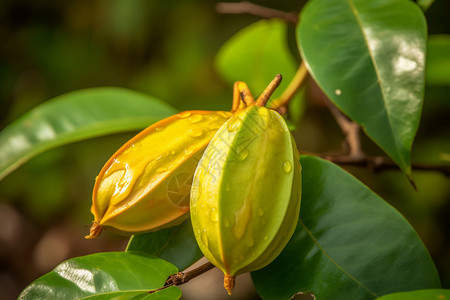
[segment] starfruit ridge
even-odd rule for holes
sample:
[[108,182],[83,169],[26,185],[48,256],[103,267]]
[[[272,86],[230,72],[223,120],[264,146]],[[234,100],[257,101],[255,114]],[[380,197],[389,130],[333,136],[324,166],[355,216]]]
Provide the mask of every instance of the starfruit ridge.
[[[95,238],[104,226],[119,232],[134,233],[150,231],[171,226],[181,222],[187,217],[186,213],[189,209],[189,192],[191,179],[198,161],[213,135],[224,121],[231,116],[231,112],[219,111],[187,111],[172,116],[149,126],[126,143],[111,157],[101,170],[94,186],[92,212],[94,220],[90,233],[86,238]],[[184,189],[179,193],[170,193],[170,184],[176,187],[180,179],[185,184],[177,187]]]

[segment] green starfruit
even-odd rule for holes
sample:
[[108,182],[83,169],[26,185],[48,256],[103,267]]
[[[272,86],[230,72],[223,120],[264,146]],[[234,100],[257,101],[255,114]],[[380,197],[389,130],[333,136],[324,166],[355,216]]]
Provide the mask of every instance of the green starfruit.
[[299,215],[301,199],[301,168],[296,144],[284,120],[276,111],[266,108],[265,104],[282,77],[277,77],[255,103],[250,103],[244,108],[237,110],[232,117],[221,126],[207,147],[196,170],[191,191],[191,219],[196,239],[204,255],[225,274],[224,286],[230,294],[234,284],[234,275],[257,270],[267,265],[276,258],[285,246],[294,232]]

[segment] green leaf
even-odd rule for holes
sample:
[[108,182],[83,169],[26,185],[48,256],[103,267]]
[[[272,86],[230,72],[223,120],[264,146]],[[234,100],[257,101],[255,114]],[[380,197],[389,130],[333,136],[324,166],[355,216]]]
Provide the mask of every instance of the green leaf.
[[429,10],[427,9],[433,4],[434,0],[417,0],[417,4],[422,8],[423,11]]
[[176,113],[175,109],[160,101],[150,96],[126,89],[109,87],[110,88],[95,88],[76,91],[59,96],[40,105],[27,113],[6,127],[0,134],[0,180],[29,159],[38,154],[55,147],[77,141],[108,134],[139,129],[147,126],[152,123]]
[[419,7],[410,0],[313,0],[303,9],[297,31],[297,37],[302,56],[306,63],[310,73],[331,100],[348,116],[362,126],[368,136],[384,150],[399,166],[407,175],[411,175],[410,155],[412,143],[418,127],[423,100],[425,63],[426,21]]
[[20,295],[18,299],[77,299],[94,295],[120,291],[142,292],[143,290],[148,291],[162,287],[169,276],[178,272],[177,268],[171,264],[159,258],[144,253],[122,252],[106,252],[70,259],[57,266],[54,270],[39,278],[29,285]]
[[429,85],[450,85],[450,35],[431,35],[429,38],[427,48],[427,55],[426,78],[426,83]]
[[283,79],[280,85],[274,93],[272,99],[277,98],[288,85],[295,73],[297,64],[290,52],[287,41],[287,23],[277,20],[262,20],[248,26],[237,33],[226,42],[219,51],[216,58],[216,67],[219,72],[226,81],[231,84],[237,81],[245,81],[256,98],[278,73],[282,75]]
[[82,298],[84,300],[111,300],[109,299],[120,300],[171,300],[180,299],[182,293],[180,289],[174,286],[170,286],[170,287],[157,291],[153,293],[148,293],[148,290],[134,291],[118,292],[114,292],[95,295]]
[[420,290],[409,292],[394,293],[377,298],[377,300],[425,300],[423,299],[430,300],[437,300],[450,299],[450,290],[438,289],[432,289],[430,290]]
[[142,234],[132,236],[128,244],[126,251],[139,251],[151,254],[161,258],[175,265],[180,270],[184,270],[202,257],[203,255],[199,248],[194,235],[190,219],[177,226],[153,232]]
[[429,288],[441,288],[437,272],[428,252],[415,231],[403,216],[355,178],[334,164],[312,156],[303,156],[301,160],[303,181],[302,204],[299,223],[292,238],[278,258],[267,267],[251,274],[258,293],[265,299],[289,299],[298,292],[313,293],[317,299],[373,299],[388,293]]

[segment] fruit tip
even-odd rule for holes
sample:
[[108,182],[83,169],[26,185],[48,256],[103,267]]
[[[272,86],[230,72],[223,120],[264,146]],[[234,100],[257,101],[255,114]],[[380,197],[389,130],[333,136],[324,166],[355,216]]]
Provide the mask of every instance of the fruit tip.
[[94,221],[90,229],[89,235],[87,235],[86,234],[85,239],[93,239],[95,238],[102,232],[103,228],[98,222]]
[[225,274],[224,277],[224,287],[229,295],[233,294],[232,293],[232,289],[234,288],[235,282],[235,276]]

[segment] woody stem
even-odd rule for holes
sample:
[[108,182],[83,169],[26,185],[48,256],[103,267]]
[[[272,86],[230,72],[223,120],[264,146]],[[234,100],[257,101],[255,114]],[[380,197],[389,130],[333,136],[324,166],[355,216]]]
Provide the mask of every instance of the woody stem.
[[261,94],[257,100],[256,101],[256,105],[261,106],[259,107],[264,107],[267,103],[270,97],[281,82],[282,78],[281,74],[277,74],[275,77]]

